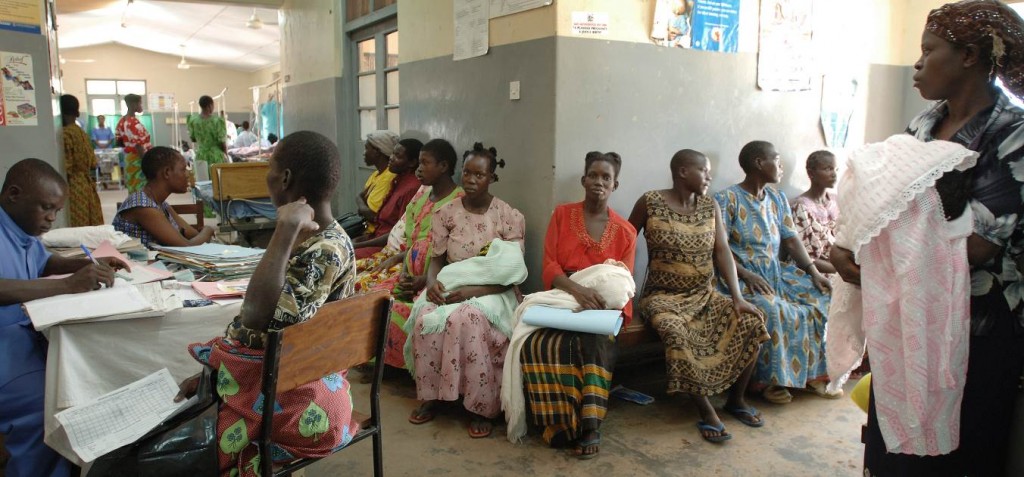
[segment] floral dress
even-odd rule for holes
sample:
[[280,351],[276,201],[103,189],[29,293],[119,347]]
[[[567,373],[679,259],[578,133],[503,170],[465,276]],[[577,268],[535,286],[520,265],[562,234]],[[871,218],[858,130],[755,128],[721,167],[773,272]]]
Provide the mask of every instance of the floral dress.
[[[229,325],[224,337],[189,345],[189,351],[195,359],[217,371],[217,393],[221,401],[218,422],[220,476],[259,476],[259,455],[255,440],[259,437],[263,406],[261,387],[265,334],[254,332],[241,326],[239,316]],[[346,370],[339,370],[320,379],[277,395],[271,453],[275,462],[284,462],[307,457],[323,457],[348,444],[358,430],[358,424],[351,421],[352,405]],[[289,260],[284,287],[268,329],[272,332],[311,319],[325,302],[352,296],[355,277],[354,254],[350,240],[338,223],[335,222],[299,245]]]
[[826,192],[824,204],[820,204],[807,197],[801,196],[796,198],[792,203],[792,211],[795,229],[809,255],[812,260],[829,260],[831,248],[835,240],[835,230],[839,212],[838,203],[834,193]]
[[119,142],[123,145],[125,156],[125,170],[124,179],[129,193],[137,192],[145,186],[146,180],[141,168],[141,161],[144,154],[150,147],[150,135],[137,117],[125,115],[119,121],[115,130],[115,134]]
[[[501,412],[500,392],[504,360],[510,338],[493,326],[484,312],[467,302],[449,315],[443,332],[423,334],[421,317],[437,308],[431,303],[416,317],[417,321],[410,337],[414,362],[405,364],[414,367],[414,372],[418,399],[423,401],[432,400],[456,401],[463,395],[463,406],[471,412],[487,418],[493,418]],[[431,230],[434,258],[446,253],[448,262],[452,263],[477,256],[495,238],[523,244],[525,233],[525,219],[521,213],[495,196],[485,214],[472,214],[465,209],[462,200],[454,200],[434,212]]]

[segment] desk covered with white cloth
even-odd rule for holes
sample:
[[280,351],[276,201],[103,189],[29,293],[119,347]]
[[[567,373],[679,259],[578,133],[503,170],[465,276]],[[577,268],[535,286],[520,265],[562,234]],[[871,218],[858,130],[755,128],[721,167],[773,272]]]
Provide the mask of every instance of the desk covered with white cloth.
[[71,447],[64,431],[55,417],[57,413],[67,408],[84,403],[135,381],[166,367],[178,382],[200,371],[202,366],[190,356],[186,349],[188,344],[209,339],[223,334],[228,323],[240,312],[241,301],[225,305],[216,304],[197,308],[177,308],[160,317],[59,324],[46,330],[49,341],[47,357],[45,400],[45,443],[76,464],[83,464]]

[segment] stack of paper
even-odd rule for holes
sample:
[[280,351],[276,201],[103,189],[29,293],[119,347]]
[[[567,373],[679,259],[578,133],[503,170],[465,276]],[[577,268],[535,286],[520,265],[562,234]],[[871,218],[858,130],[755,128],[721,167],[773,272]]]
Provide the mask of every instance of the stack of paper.
[[66,322],[88,320],[116,316],[120,318],[134,318],[154,316],[161,316],[165,314],[164,304],[157,297],[161,289],[157,283],[136,286],[128,285],[124,280],[117,278],[113,287],[82,293],[61,295],[30,301],[22,304],[36,330],[42,330],[54,325]]
[[192,282],[192,288],[205,298],[210,300],[237,297],[242,297],[245,295],[249,279],[234,281],[206,282]]
[[246,278],[252,275],[264,252],[263,250],[230,245],[216,244],[205,244],[191,247],[172,247],[154,246],[159,252],[157,258],[164,261],[179,264],[203,276],[206,281],[231,280]]
[[178,403],[173,401],[178,391],[178,387],[168,370],[164,369],[87,403],[64,410],[54,416],[65,430],[73,449],[83,461],[90,462],[103,455],[139,439],[178,411],[197,402],[193,399]]

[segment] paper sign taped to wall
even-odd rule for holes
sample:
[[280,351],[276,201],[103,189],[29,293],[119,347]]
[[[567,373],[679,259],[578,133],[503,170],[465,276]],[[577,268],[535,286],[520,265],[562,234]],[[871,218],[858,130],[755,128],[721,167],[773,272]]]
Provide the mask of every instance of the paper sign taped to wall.
[[609,32],[609,14],[606,12],[572,12],[572,31],[574,35],[595,36],[607,36]]

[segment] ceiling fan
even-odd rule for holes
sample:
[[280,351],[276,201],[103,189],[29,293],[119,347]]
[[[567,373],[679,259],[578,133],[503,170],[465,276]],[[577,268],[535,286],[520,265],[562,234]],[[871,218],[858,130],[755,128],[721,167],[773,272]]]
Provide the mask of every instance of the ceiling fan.
[[62,55],[59,55],[59,60],[60,64],[65,64],[70,62],[73,63],[93,63],[97,61],[91,58],[83,59],[73,59],[66,58]]
[[182,49],[181,58],[179,63],[177,63],[176,67],[181,70],[188,70],[193,67],[209,67],[213,65],[192,64],[188,63],[185,57],[184,50],[185,49],[184,45],[181,45]]

